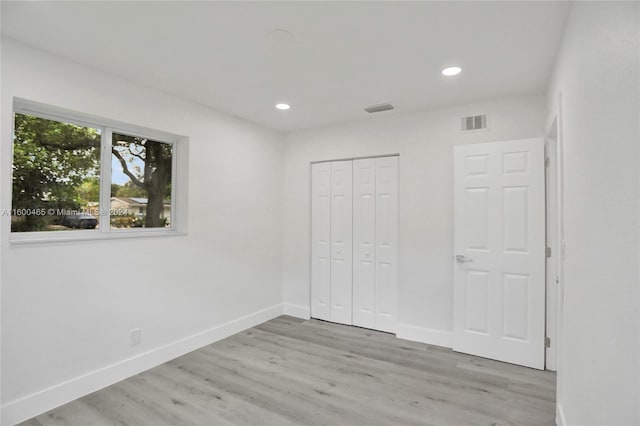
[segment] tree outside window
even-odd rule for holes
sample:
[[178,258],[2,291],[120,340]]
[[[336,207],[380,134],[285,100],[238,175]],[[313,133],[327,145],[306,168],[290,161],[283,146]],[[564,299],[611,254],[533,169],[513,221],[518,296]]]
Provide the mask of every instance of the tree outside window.
[[[161,228],[169,226],[172,211],[171,191],[174,144],[113,132],[106,127],[77,125],[71,122],[59,121],[16,112],[14,129],[11,232],[62,231],[77,228],[92,229],[111,228]],[[101,167],[111,167],[110,197],[109,205],[100,205]],[[102,135],[111,133],[111,164],[101,164],[101,149]],[[111,221],[102,221],[106,217],[110,217]]]

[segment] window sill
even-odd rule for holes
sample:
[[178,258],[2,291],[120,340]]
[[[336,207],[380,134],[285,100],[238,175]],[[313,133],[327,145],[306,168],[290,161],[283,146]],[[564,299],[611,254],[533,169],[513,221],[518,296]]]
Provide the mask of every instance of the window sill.
[[164,230],[143,229],[139,230],[120,230],[102,233],[99,231],[62,231],[66,235],[53,235],[49,232],[11,233],[9,237],[9,245],[15,245],[42,244],[87,241],[115,240],[124,239],[152,238],[182,236],[186,236],[188,233],[174,230]]

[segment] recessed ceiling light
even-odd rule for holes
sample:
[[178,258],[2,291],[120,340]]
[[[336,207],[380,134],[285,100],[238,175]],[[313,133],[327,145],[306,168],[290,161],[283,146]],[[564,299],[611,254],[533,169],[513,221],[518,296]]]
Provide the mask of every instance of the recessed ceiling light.
[[279,103],[275,105],[276,108],[280,110],[286,110],[290,109],[290,105],[285,103]]
[[454,76],[460,73],[462,70],[460,67],[456,66],[451,66],[453,67],[448,67],[443,69],[441,73],[445,76]]

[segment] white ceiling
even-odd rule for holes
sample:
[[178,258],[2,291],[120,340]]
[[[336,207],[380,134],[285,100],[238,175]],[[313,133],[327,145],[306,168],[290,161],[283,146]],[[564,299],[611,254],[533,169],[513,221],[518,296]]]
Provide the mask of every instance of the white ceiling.
[[[568,10],[567,2],[190,2],[183,1],[166,2],[16,2],[2,1],[2,34],[51,52],[278,130],[287,131],[379,116],[506,97],[543,93],[549,78]],[[363,111],[363,107],[391,101],[398,109],[372,116]],[[458,64],[464,69],[459,76],[447,79],[440,74],[442,67]],[[268,36],[273,29],[285,29],[292,33],[292,38]],[[288,112],[274,109],[276,102],[288,102],[293,106]]]

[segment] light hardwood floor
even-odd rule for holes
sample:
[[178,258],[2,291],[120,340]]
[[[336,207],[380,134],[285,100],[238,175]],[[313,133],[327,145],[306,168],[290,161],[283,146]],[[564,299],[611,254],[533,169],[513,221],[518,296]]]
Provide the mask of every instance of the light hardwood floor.
[[304,320],[282,316],[154,368],[43,414],[22,424],[26,426],[63,425],[291,425],[505,425],[553,425],[555,413],[555,374],[457,353],[447,349],[401,340],[390,334],[314,320]]

